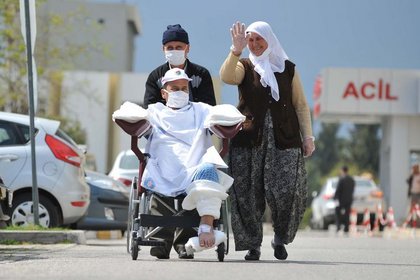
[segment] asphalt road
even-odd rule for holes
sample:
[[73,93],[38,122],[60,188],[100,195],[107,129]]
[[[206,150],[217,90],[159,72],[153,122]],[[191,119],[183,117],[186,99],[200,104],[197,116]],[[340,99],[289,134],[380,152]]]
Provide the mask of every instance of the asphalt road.
[[90,239],[87,245],[62,244],[56,245],[24,245],[12,246],[0,245],[0,279],[105,279],[161,279],[203,280],[212,279],[250,279],[254,280],[271,279],[382,279],[420,279],[420,240],[409,236],[404,239],[360,236],[354,237],[336,236],[330,232],[300,231],[294,242],[287,246],[289,257],[286,261],[275,260],[270,245],[271,236],[264,236],[261,261],[251,262],[243,260],[246,251],[235,252],[232,241],[230,251],[223,262],[218,262],[215,251],[210,250],[197,254],[194,260],[179,260],[174,252],[169,260],[158,260],[150,256],[148,246],[141,250],[137,261],[132,261],[125,248],[125,239],[109,240]]

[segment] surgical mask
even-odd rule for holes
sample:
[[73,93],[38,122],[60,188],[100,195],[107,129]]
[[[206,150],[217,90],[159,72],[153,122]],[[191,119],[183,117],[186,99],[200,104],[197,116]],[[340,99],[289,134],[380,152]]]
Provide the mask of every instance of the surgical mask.
[[166,104],[169,107],[174,108],[178,108],[176,109],[182,108],[188,104],[189,100],[189,94],[183,91],[174,91],[172,92],[166,91],[168,94],[168,98]]
[[185,56],[185,51],[183,50],[172,50],[170,51],[165,51],[165,57],[169,64],[176,66],[182,65],[184,64],[186,59]]

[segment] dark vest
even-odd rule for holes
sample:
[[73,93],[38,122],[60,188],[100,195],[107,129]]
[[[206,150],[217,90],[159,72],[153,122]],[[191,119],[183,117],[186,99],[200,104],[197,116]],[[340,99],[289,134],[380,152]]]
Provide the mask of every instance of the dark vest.
[[267,86],[265,89],[260,82],[260,75],[255,71],[253,65],[248,58],[239,60],[245,67],[245,75],[242,83],[238,86],[239,94],[239,102],[238,109],[246,118],[242,129],[232,140],[232,145],[239,147],[250,147],[260,145],[262,141],[264,121],[267,110],[270,109],[273,123],[274,134],[276,147],[280,149],[297,148],[302,148],[302,143],[298,120],[295,110],[292,103],[292,82],[294,74],[294,64],[287,60],[285,63],[285,71],[281,73],[275,73],[279,89],[280,97],[279,101],[275,101],[271,96],[271,89]]

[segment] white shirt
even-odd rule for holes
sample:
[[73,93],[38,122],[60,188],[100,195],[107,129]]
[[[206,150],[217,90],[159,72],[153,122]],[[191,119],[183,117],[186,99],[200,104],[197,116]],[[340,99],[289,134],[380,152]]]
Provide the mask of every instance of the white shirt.
[[174,110],[160,103],[152,104],[148,106],[148,119],[152,126],[152,134],[150,135],[146,150],[151,156],[148,160],[142,179],[142,186],[149,189],[167,196],[176,196],[185,192],[186,187],[190,184],[199,164],[204,163],[212,163],[219,167],[227,167],[223,160],[219,155],[212,143],[211,136],[207,128],[204,127],[205,120],[209,113],[211,106],[203,103],[195,103],[193,102],[178,110]]

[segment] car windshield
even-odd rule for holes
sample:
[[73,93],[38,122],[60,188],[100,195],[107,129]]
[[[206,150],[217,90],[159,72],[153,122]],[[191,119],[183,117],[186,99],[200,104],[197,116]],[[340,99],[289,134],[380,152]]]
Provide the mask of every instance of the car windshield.
[[356,187],[359,188],[371,188],[373,185],[371,181],[367,180],[362,180],[364,179],[360,180],[356,179]]
[[123,169],[138,169],[139,167],[139,161],[135,154],[127,154],[123,156],[120,163],[120,168]]
[[[370,180],[362,179],[355,179],[356,187],[357,188],[370,188],[374,186]],[[334,180],[333,182],[332,180],[332,185],[331,185],[333,190],[335,190],[337,188],[338,180]]]

